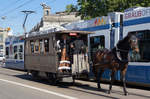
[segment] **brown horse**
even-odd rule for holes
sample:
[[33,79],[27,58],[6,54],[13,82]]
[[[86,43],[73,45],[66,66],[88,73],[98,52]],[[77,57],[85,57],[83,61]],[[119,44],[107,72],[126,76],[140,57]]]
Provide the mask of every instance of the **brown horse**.
[[123,82],[123,86],[124,94],[127,95],[128,95],[128,93],[126,89],[125,76],[127,70],[129,58],[128,59],[128,54],[130,50],[135,50],[133,51],[139,52],[138,45],[138,41],[137,37],[133,34],[129,33],[125,38],[121,40],[117,43],[116,47],[115,47],[111,50],[110,51],[107,49],[106,48],[102,50],[97,51],[94,55],[93,60],[93,72],[95,75],[97,79],[97,85],[100,90],[101,88],[100,83],[101,77],[105,69],[110,69],[111,71],[111,80],[108,92],[110,94],[112,87],[113,81],[115,80],[115,76],[114,76],[116,71],[120,70],[121,80]]

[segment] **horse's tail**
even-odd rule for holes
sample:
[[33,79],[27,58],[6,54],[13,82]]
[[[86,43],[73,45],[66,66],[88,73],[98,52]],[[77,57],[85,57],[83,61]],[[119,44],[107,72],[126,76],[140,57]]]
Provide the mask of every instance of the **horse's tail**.
[[94,75],[95,78],[97,78],[97,68],[94,64],[92,67],[92,71]]
[[95,75],[96,72],[96,69],[94,65],[92,67],[92,71]]

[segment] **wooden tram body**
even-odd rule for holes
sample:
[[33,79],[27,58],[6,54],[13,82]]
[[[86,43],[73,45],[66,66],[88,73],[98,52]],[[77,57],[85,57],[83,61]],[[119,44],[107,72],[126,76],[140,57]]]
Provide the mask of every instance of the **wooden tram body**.
[[[27,73],[31,73],[33,77],[36,77],[40,76],[48,78],[54,80],[59,80],[65,77],[76,77],[79,75],[85,74],[88,75],[89,69],[90,68],[88,62],[88,51],[85,52],[84,55],[86,58],[86,64],[83,64],[87,66],[81,66],[84,68],[79,68],[77,65],[76,67],[79,70],[73,70],[75,67],[72,57],[71,59],[70,49],[70,45],[72,41],[76,39],[76,35],[80,35],[82,40],[84,41],[86,48],[88,48],[87,45],[88,34],[90,34],[93,32],[79,31],[70,31],[64,30],[62,31],[58,31],[43,33],[36,35],[29,36],[25,38],[25,69],[29,72]],[[65,43],[60,46],[58,46],[58,42],[60,42]],[[79,62],[83,61],[81,60],[77,61]],[[62,46],[64,47],[61,47]],[[59,47],[61,48],[58,48]],[[73,72],[74,71],[76,72]]]

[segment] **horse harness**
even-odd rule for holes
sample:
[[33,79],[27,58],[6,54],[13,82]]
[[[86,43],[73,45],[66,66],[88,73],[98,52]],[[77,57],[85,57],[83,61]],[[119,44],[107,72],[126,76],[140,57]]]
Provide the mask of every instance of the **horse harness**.
[[113,52],[114,56],[114,60],[119,64],[127,64],[128,62],[128,58],[127,60],[123,60],[121,56],[121,52],[127,53],[129,51],[127,50],[119,49],[116,45],[115,49],[116,48],[115,52]]

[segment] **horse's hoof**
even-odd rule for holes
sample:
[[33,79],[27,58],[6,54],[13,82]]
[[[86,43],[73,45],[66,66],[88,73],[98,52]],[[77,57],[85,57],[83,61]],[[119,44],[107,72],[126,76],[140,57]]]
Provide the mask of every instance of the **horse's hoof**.
[[127,92],[123,94],[126,96],[128,96],[130,94]]
[[101,89],[101,86],[99,84],[97,85],[98,89]]
[[98,87],[98,89],[101,89],[101,87]]
[[112,91],[107,91],[107,94],[110,94],[111,92]]

